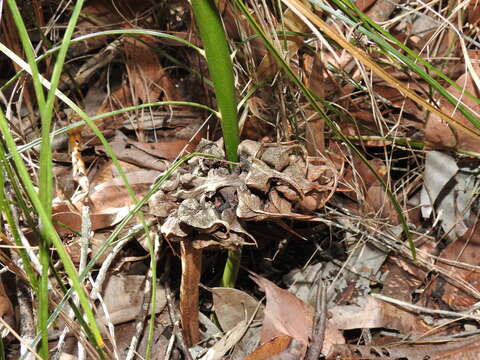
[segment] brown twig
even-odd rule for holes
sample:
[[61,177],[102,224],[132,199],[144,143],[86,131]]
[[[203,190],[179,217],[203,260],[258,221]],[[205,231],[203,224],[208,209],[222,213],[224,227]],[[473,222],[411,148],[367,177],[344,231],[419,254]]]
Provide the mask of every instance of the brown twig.
[[314,321],[314,325],[312,331],[312,336],[311,343],[306,356],[306,360],[314,360],[318,359],[321,353],[323,346],[325,334],[327,315],[327,288],[324,284],[320,278],[317,290],[316,299],[316,308]]

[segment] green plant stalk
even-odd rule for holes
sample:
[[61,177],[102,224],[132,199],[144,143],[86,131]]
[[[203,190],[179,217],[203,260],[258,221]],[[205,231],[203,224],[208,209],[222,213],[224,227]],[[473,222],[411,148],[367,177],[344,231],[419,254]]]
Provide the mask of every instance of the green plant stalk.
[[17,27],[18,34],[28,61],[31,68],[31,73],[33,80],[33,84],[39,107],[41,108],[45,106],[45,96],[41,85],[39,79],[40,77],[39,72],[35,58],[34,50],[29,38],[28,32],[23,21],[22,15],[21,15],[17,6],[15,0],[7,0],[8,5],[12,15],[12,17]]
[[228,252],[227,259],[222,277],[221,283],[221,287],[234,288],[238,275],[241,263],[242,251],[241,247],[240,249],[234,250],[229,250]]
[[192,0],[191,3],[195,18],[204,47],[210,75],[214,85],[215,93],[219,111],[221,115],[221,125],[225,143],[226,154],[228,161],[237,162],[237,150],[239,142],[239,138],[236,99],[233,69],[225,33],[223,26],[216,7],[212,0]]
[[302,82],[269,40],[261,27],[256,23],[245,4],[240,0],[234,0],[234,2],[241,11],[254,30],[255,30],[277,62],[287,75],[298,87],[314,109],[325,121],[332,131],[362,160],[372,173],[380,182],[384,188],[393,206],[399,217],[402,228],[407,238],[413,259],[416,260],[416,251],[410,231],[401,207],[393,194],[383,179],[379,175],[361,152],[341,131],[338,127],[326,114],[319,103],[336,113],[339,111],[326,101],[315,96]]
[[39,246],[39,258],[41,266],[40,283],[39,282],[38,300],[39,308],[37,316],[38,316],[38,328],[42,336],[41,346],[39,352],[40,356],[44,359],[49,359],[48,350],[48,331],[47,324],[49,316],[48,289],[48,285],[49,279],[48,275],[49,267],[49,263],[48,238],[45,233],[42,224]]
[[53,195],[52,176],[52,156],[50,134],[54,103],[56,98],[55,93],[58,87],[70,41],[85,0],[77,0],[65,32],[63,38],[53,70],[50,82],[50,86],[45,107],[40,109],[43,113],[42,118],[42,144],[40,150],[40,196],[49,215],[51,213]]
[[157,290],[156,260],[154,248],[155,246],[151,238],[150,234],[147,234],[147,244],[150,255],[150,264],[151,278],[150,309],[149,328],[148,326],[147,340],[145,360],[150,360],[153,342],[154,330],[155,322]]
[[[229,161],[234,162],[238,161],[237,151],[239,143],[239,136],[236,99],[233,68],[225,32],[216,6],[212,0],[192,0],[191,3],[195,18],[204,47],[210,75],[213,82],[218,106],[221,117],[222,130],[225,144],[226,156]],[[222,286],[227,287],[234,287],[239,270],[241,255],[241,249],[234,251],[229,251],[227,260],[222,278]]]

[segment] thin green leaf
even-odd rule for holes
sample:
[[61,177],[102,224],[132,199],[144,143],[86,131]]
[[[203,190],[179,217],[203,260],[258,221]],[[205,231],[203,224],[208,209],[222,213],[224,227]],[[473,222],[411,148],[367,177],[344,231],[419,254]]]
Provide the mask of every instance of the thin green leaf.
[[210,76],[213,82],[218,106],[221,117],[222,128],[226,151],[227,159],[233,162],[237,162],[237,150],[239,142],[239,137],[237,111],[233,69],[225,33],[223,26],[216,7],[213,1],[209,0],[192,0],[191,3],[195,16],[195,18],[205,50]]

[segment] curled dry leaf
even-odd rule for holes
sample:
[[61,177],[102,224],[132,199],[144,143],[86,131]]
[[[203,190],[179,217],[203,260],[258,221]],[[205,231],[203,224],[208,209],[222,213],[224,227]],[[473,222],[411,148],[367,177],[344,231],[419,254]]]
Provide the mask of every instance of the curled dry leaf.
[[[246,230],[243,223],[247,221],[261,221],[277,218],[303,220],[311,220],[315,217],[310,213],[324,206],[336,189],[337,172],[334,165],[327,159],[318,157],[308,157],[304,148],[295,143],[279,144],[264,144],[246,139],[239,146],[240,163],[232,174],[227,164],[221,160],[194,158],[189,163],[189,169],[179,169],[160,189],[149,201],[151,214],[165,218],[161,230],[166,239],[174,241],[187,238],[195,233],[194,246],[198,248],[215,245],[233,249],[241,245],[255,244],[255,240]],[[224,154],[221,144],[201,140],[197,151],[216,155],[223,159]]]
[[251,277],[257,284],[265,290],[267,302],[266,300],[265,317],[263,323],[260,343],[264,344],[279,336],[286,335],[296,339],[301,345],[301,357],[305,356],[309,340],[312,331],[314,314],[313,308],[286,290],[280,288],[265,278],[252,274]]

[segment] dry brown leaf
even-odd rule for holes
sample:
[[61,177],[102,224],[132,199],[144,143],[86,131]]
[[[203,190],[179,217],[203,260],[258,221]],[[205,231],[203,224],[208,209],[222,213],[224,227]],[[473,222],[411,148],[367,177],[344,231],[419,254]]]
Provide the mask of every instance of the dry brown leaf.
[[13,324],[14,316],[14,311],[13,306],[7,294],[2,280],[0,278],[0,317],[4,320],[9,324]]
[[429,329],[418,317],[416,314],[411,313],[368,295],[361,297],[357,297],[352,305],[338,305],[329,310],[332,316],[330,320],[339,329],[346,330],[368,328],[368,329],[381,328],[393,329],[405,334],[420,334]]
[[188,139],[179,139],[171,138],[162,142],[148,142],[150,143],[128,140],[128,143],[143,151],[148,154],[152,155],[159,158],[165,158],[163,159],[173,160],[178,157],[181,153],[184,148],[186,153],[193,152],[204,134],[199,132],[192,140]]
[[265,290],[267,302],[266,300],[265,316],[262,328],[261,337],[261,344],[264,344],[278,336],[287,335],[300,342],[302,347],[301,353],[302,357],[305,355],[312,331],[314,313],[312,307],[299,299],[291,293],[286,290],[280,288],[268,280],[253,273],[251,277],[257,284]]
[[254,314],[256,320],[260,320],[263,316],[263,306],[259,306],[259,302],[255,298],[240,290],[232,288],[222,288],[219,287],[211,289],[213,300],[213,305],[216,317],[223,331],[229,331],[241,321],[247,320],[248,322]]
[[[241,322],[246,322],[250,325],[250,320],[254,320],[253,321],[243,336],[235,345],[235,347],[231,354],[231,359],[240,359],[251,353],[255,349],[260,337],[260,328],[254,325],[264,317],[263,310],[264,306],[260,304],[258,300],[244,292],[233,288],[214,288],[210,289],[213,296],[213,306],[216,317],[223,331],[228,331],[232,329]],[[255,315],[254,319],[251,318]]]
[[136,97],[145,103],[157,100],[163,91],[166,100],[179,100],[179,95],[173,83],[164,70],[155,51],[154,39],[151,37],[145,37],[140,40],[126,36],[123,43],[125,52],[127,70],[129,73],[129,81],[133,88],[134,93]]
[[466,11],[467,13],[467,18],[469,23],[473,26],[477,25],[477,29],[480,22],[480,4],[475,0],[471,0],[468,6]]
[[[328,74],[325,68],[320,51],[318,51],[314,56],[306,85],[310,88],[310,90],[320,98],[325,99],[325,93],[331,94],[334,91],[338,89],[337,85],[333,83],[332,79]],[[319,152],[324,154],[325,144],[324,133],[325,123],[324,119],[313,111],[308,111],[309,119],[308,123],[306,125],[306,147],[309,155],[316,156]]]
[[[130,209],[134,204],[132,199],[128,193],[112,162],[107,162],[102,165],[94,175],[91,181],[88,197],[90,208],[90,219],[92,223],[92,230],[96,230],[109,227],[121,221],[128,213]],[[132,187],[138,198],[144,195],[148,190],[150,186],[161,173],[158,171],[139,168],[130,164],[121,162],[121,165],[125,172],[128,181]],[[71,204],[68,200],[54,201],[52,211],[54,220],[61,222],[76,231],[80,231],[82,222],[81,215],[82,202],[78,202]],[[58,224],[54,225],[60,233],[67,233],[71,231]]]
[[[110,143],[113,151],[119,160],[122,160],[131,164],[137,165],[143,168],[165,171],[168,167],[169,163],[161,159],[151,155],[129,144],[129,140],[124,134],[119,131],[117,131],[115,136]],[[100,146],[96,146],[96,150],[101,152],[105,152],[103,146],[98,145]]]
[[396,8],[396,4],[400,2],[400,0],[376,0],[375,3],[366,13],[373,21],[380,22],[386,21],[390,16],[395,9]]
[[261,345],[253,352],[242,360],[266,360],[271,358],[271,357],[279,354],[288,348],[292,340],[292,337],[285,335],[280,335]]
[[370,8],[374,3],[375,5],[376,0],[358,0],[355,4],[356,7],[363,12],[364,12]]
[[413,301],[412,296],[415,290],[420,288],[426,276],[426,272],[422,270],[414,264],[403,260],[397,256],[389,256],[382,269],[382,273],[387,274],[382,282],[383,283],[382,294],[397,299],[410,303]]
[[[444,122],[435,114],[431,114],[425,126],[425,140],[432,143],[434,146],[467,150],[480,153],[480,143],[478,139],[464,132],[453,128]],[[455,117],[456,120],[470,129],[476,129],[455,107],[446,100],[442,98],[440,101],[440,108],[445,113]],[[480,113],[480,104],[471,99],[462,93],[462,91],[451,86],[446,90],[454,97],[462,101],[467,106],[471,108],[473,112]],[[478,97],[480,96],[480,89],[477,88],[473,79],[468,73],[464,73],[455,81],[466,90]],[[472,62],[473,67],[477,73],[480,73],[480,64],[478,61],[480,58],[480,51],[473,52],[469,53],[472,59],[478,62]]]
[[[54,225],[57,231],[61,234],[70,233],[73,231],[79,232],[81,231],[82,219],[79,210],[71,206],[69,202],[64,201],[59,203],[54,203],[52,209],[52,218],[54,221]],[[128,209],[123,208],[121,209],[116,209],[116,211],[111,213],[90,214],[90,218],[92,225],[92,230],[100,229],[112,226],[122,220],[128,213]],[[67,226],[65,228],[62,224]]]
[[[136,319],[138,315],[142,310],[145,281],[144,275],[120,275],[111,275],[104,286],[103,295],[103,300],[109,314],[109,318],[106,317],[101,307],[98,313],[98,320],[102,325],[106,325],[108,318],[114,324],[118,324],[130,321]],[[157,291],[156,306],[155,308],[157,313],[161,312],[167,303],[167,299],[164,289],[158,286]],[[108,329],[104,328],[102,330],[106,331]]]
[[70,199],[74,193],[76,186],[73,177],[71,166],[61,166],[55,164],[53,168],[55,189],[55,194],[58,199],[63,200]]
[[[459,264],[460,266],[450,265],[440,261],[435,265],[447,271],[447,277],[439,277],[429,284],[422,295],[422,301],[429,307],[438,308],[439,301],[435,300],[440,296],[442,301],[451,309],[455,311],[466,311],[479,301],[479,298],[467,293],[463,290],[451,283],[446,281],[450,277],[464,282],[478,294],[480,291],[480,272],[477,267],[480,266],[479,250],[480,248],[480,224],[478,223],[470,228],[468,232],[457,240],[451,243],[440,253],[439,257],[448,261]],[[461,264],[465,264],[468,267],[462,267]]]

